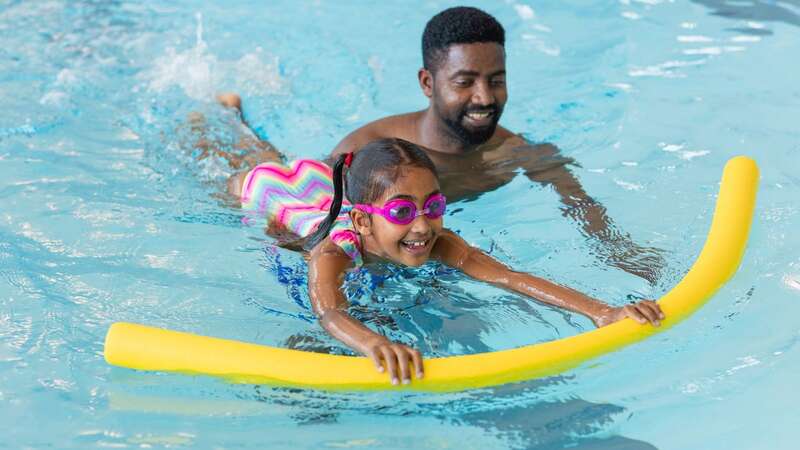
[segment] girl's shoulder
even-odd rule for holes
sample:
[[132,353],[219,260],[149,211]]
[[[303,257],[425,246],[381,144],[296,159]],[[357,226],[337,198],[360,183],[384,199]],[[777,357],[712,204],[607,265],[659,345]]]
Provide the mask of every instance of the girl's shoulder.
[[[360,265],[356,259],[339,243],[335,242],[331,235],[324,239],[312,249],[309,254],[311,263],[333,264],[339,266],[346,262],[345,269],[353,266]],[[360,252],[359,259],[360,261]]]
[[448,266],[458,267],[459,263],[472,248],[464,239],[454,232],[446,228],[443,228],[435,243],[430,256]]

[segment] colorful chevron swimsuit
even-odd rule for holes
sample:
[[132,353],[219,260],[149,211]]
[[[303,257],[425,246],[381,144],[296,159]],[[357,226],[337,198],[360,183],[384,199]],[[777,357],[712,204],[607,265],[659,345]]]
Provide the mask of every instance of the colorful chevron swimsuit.
[[[332,169],[322,162],[306,159],[292,161],[287,167],[278,163],[270,162],[261,164],[252,169],[245,178],[242,186],[241,199],[242,208],[249,213],[247,222],[252,222],[252,218],[266,219],[266,224],[273,223],[280,225],[300,237],[308,237],[327,216],[333,196]],[[345,200],[340,213],[332,227],[329,236],[354,262],[356,266],[362,265],[361,244],[359,236],[355,231],[348,213],[353,207]]]

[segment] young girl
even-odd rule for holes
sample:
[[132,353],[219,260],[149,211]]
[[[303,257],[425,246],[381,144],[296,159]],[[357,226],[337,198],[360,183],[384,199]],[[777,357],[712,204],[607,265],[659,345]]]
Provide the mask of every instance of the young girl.
[[381,139],[367,144],[356,153],[341,154],[331,170],[324,162],[302,159],[283,166],[278,160],[260,164],[242,176],[232,177],[228,188],[241,194],[241,203],[251,219],[266,219],[270,233],[289,233],[301,239],[310,252],[309,271],[309,291],[313,308],[323,328],[333,336],[355,350],[371,358],[379,372],[387,371],[393,384],[410,382],[412,365],[418,378],[423,377],[423,363],[421,353],[407,346],[391,342],[385,337],[374,332],[347,313],[348,301],[341,289],[345,271],[377,260],[418,267],[432,258],[460,270],[472,277],[518,293],[544,303],[586,315],[599,327],[627,317],[657,326],[665,316],[654,301],[643,301],[622,307],[613,307],[573,290],[527,274],[514,271],[467,243],[455,233],[443,227],[446,199],[441,193],[435,167],[425,152],[412,143],[399,139]]

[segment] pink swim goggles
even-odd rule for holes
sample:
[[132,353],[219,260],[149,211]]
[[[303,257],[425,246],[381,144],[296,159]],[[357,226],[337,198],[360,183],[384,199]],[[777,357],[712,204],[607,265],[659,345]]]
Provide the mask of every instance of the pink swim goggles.
[[446,208],[446,197],[440,192],[429,197],[425,202],[421,211],[417,211],[416,205],[409,200],[403,199],[397,199],[389,201],[381,208],[376,207],[364,204],[357,204],[353,207],[370,214],[377,214],[382,215],[385,219],[394,224],[401,225],[407,225],[411,223],[419,216],[424,215],[430,219],[437,219],[444,215]]

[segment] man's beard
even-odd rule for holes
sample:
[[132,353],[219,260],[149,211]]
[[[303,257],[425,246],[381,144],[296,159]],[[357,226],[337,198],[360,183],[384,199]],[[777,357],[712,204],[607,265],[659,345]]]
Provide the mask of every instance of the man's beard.
[[[472,107],[461,110],[455,119],[445,116],[441,116],[444,122],[453,135],[454,135],[463,143],[469,145],[479,145],[485,143],[494,135],[502,110],[495,105],[478,108]],[[488,126],[477,128],[469,128],[464,125],[464,121],[468,112],[477,110],[484,111],[492,110],[492,121]]]

